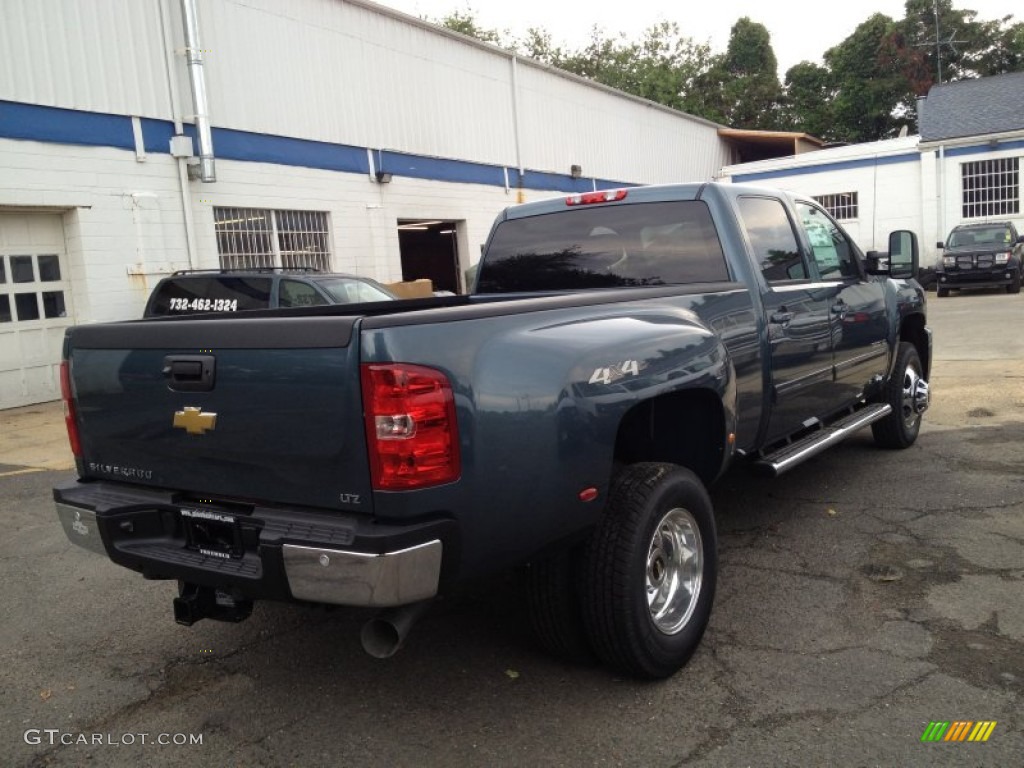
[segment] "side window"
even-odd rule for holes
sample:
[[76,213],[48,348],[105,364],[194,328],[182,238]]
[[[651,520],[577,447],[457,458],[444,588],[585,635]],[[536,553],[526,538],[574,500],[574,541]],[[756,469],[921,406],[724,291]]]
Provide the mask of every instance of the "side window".
[[271,279],[260,277],[237,277],[221,275],[211,280],[208,286],[206,296],[215,302],[215,311],[231,311],[265,309],[270,306]]
[[270,289],[270,278],[250,278],[222,276],[183,276],[167,278],[159,284],[149,302],[146,312],[146,317],[173,314],[187,314],[197,312],[230,312],[255,309],[265,309],[269,307]]
[[741,197],[738,202],[740,214],[749,238],[755,260],[759,265],[767,282],[807,279],[809,275],[806,263],[801,255],[796,236],[784,207],[780,201],[769,198]]
[[795,206],[799,214],[801,223],[807,235],[820,276],[824,279],[837,279],[861,276],[852,246],[846,235],[842,232],[830,217],[817,207],[798,201]]
[[305,307],[326,304],[326,300],[320,295],[312,285],[299,281],[286,279],[280,282],[279,291],[279,307]]

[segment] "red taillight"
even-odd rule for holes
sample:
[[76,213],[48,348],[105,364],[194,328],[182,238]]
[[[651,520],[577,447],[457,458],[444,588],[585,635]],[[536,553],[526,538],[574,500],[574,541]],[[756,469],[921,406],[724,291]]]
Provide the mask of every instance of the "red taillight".
[[81,445],[71,387],[69,361],[63,360],[60,365],[60,382],[61,392],[64,408],[65,421],[72,454],[77,457],[81,457]]
[[571,195],[566,198],[566,205],[571,206],[611,202],[623,200],[627,195],[627,190],[623,189],[616,189]]
[[400,364],[363,364],[361,368],[364,413],[373,487],[377,490],[409,490],[455,481],[460,476],[460,461],[457,426],[453,392],[447,377],[439,371],[421,366]]

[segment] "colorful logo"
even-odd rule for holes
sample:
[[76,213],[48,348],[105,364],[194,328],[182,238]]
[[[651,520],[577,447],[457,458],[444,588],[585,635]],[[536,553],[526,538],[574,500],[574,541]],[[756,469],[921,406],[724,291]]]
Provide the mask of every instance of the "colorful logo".
[[997,724],[996,721],[933,721],[928,724],[921,737],[921,742],[962,742],[966,741],[973,742],[984,742],[988,740]]

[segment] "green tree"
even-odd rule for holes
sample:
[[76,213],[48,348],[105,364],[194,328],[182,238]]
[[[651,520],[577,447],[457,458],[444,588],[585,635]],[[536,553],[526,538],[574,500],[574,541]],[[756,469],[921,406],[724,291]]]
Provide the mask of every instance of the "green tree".
[[810,62],[805,61],[791,67],[786,74],[785,83],[786,99],[784,107],[785,115],[783,122],[788,129],[800,131],[822,138],[831,138],[835,122],[832,112],[832,103],[835,91],[832,74],[829,69]]
[[542,28],[530,27],[523,38],[518,39],[515,43],[514,48],[518,53],[530,58],[552,66],[561,67],[566,55],[562,48],[554,43],[550,34]]
[[725,54],[715,58],[710,68],[696,80],[698,92],[690,101],[707,117],[737,128],[772,130],[783,127],[785,122],[782,106],[784,95],[777,73],[778,65],[766,27],[744,16],[733,25]]
[[[905,0],[905,18],[898,25],[904,37],[903,45],[920,49],[923,65],[928,74],[927,87],[938,81],[944,82],[978,76],[978,65],[995,40],[1000,22],[979,22],[976,11],[952,8],[952,0]],[[918,73],[908,73],[908,79],[917,80],[917,85],[925,85],[925,79],[913,76]]]
[[978,76],[988,76],[1011,72],[1024,71],[1024,22],[1014,23],[1012,15],[994,22],[983,22],[987,27],[987,35],[984,39],[987,44],[976,52],[975,66]]
[[544,28],[532,28],[520,39],[480,25],[472,8],[454,12],[438,22],[449,28],[609,86],[726,125],[743,128],[801,130],[831,141],[862,142],[894,136],[904,127],[916,127],[916,100],[936,82],[1024,70],[1024,25],[1008,17],[990,21],[978,20],[976,11],[953,8],[952,0],[905,0],[905,17],[898,21],[877,13],[860,24],[850,36],[824,54],[824,67],[805,61],[787,71],[784,88],[779,82],[776,59],[766,27],[744,16],[732,27],[727,51],[718,55],[682,34],[677,23],[663,22],[650,27],[637,42],[593,28],[589,42],[575,51],[555,44]]
[[895,21],[882,14],[875,14],[858,26],[853,33],[838,45],[828,50],[824,55],[825,65],[831,71],[834,93],[830,107],[835,127],[824,138],[836,141],[855,142],[872,141],[896,135],[907,120],[896,115],[897,106],[904,101],[907,91],[907,80],[896,63],[899,46],[896,35],[899,31]]
[[581,50],[547,61],[568,71],[634,95],[677,109],[688,109],[690,105],[687,100],[699,77],[710,65],[710,48],[681,35],[677,23],[661,22],[648,28],[638,42],[629,42],[624,36],[610,37],[596,27],[592,29],[590,42]]
[[467,6],[464,11],[455,10],[440,19],[433,19],[432,22],[446,28],[477,39],[486,42],[503,47],[509,47],[499,30],[483,28],[478,24],[475,11]]
[[832,141],[863,142],[895,136],[904,126],[916,130],[916,103],[935,83],[1024,69],[1024,25],[1012,23],[1012,17],[991,21],[979,21],[975,11],[953,8],[951,0],[906,0],[904,18],[898,21],[877,13],[860,24],[849,37],[825,53],[823,69],[804,63],[789,70],[786,79],[788,124]]

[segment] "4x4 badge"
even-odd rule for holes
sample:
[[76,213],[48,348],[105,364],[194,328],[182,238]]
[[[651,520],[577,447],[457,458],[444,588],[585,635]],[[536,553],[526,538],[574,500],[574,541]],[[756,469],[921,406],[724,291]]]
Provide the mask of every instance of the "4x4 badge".
[[215,429],[217,414],[204,412],[198,407],[186,407],[181,411],[176,411],[173,420],[173,428],[184,428],[188,434],[201,435],[207,431]]

